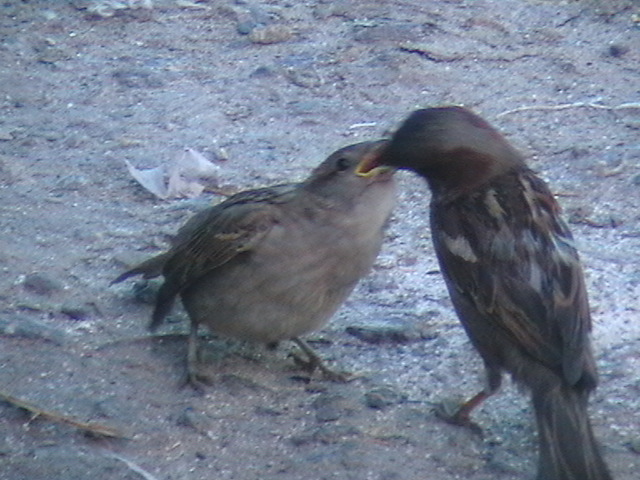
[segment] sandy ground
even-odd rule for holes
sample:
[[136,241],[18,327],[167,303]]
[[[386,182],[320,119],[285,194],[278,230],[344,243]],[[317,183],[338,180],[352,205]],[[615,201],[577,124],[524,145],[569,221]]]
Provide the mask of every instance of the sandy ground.
[[[216,383],[203,395],[177,386],[185,355],[184,314],[177,310],[158,337],[145,330],[151,309],[144,289],[129,282],[110,287],[108,283],[132,262],[160,251],[177,228],[196,210],[224,198],[215,191],[235,191],[302,178],[331,151],[346,144],[384,136],[414,108],[459,103],[475,109],[507,134],[557,193],[580,246],[590,294],[601,383],[590,404],[595,428],[616,479],[636,479],[640,465],[640,78],[640,9],[636,2],[491,0],[467,1],[201,1],[114,2],[25,0],[0,2],[0,383],[0,392],[80,421],[116,428],[128,438],[97,437],[42,415],[36,418],[7,402],[0,403],[0,479],[310,479],[531,479],[535,470],[535,435],[527,399],[509,383],[475,414],[484,437],[444,423],[433,414],[433,404],[445,396],[473,394],[482,384],[480,364],[451,309],[433,254],[427,220],[428,191],[419,179],[401,173],[401,197],[377,265],[328,326],[308,339],[329,362],[362,375],[348,385],[304,378],[287,355],[292,347],[284,344],[275,351],[210,338],[202,354]],[[124,161],[144,169],[175,161],[189,147],[222,166],[216,178],[197,199],[157,199],[132,180]]]

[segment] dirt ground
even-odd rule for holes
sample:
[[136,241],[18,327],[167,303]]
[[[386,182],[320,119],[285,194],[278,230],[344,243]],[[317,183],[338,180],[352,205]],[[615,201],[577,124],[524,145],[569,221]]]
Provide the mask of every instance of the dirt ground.
[[[373,271],[324,330],[309,336],[310,343],[332,364],[362,375],[346,385],[303,377],[287,354],[293,347],[284,343],[276,351],[211,338],[201,352],[215,383],[203,394],[178,387],[186,350],[184,314],[177,310],[156,337],[146,331],[151,309],[147,287],[130,281],[110,287],[108,283],[133,262],[159,252],[177,229],[194,211],[225,198],[218,193],[301,179],[332,150],[350,143],[384,136],[416,107],[464,103],[504,131],[557,193],[580,246],[589,288],[601,382],[591,401],[592,421],[616,480],[637,479],[640,468],[640,56],[640,8],[635,1],[472,0],[324,1],[126,1],[0,1],[0,391],[50,412],[119,430],[126,438],[96,436],[45,415],[33,416],[9,402],[0,402],[0,479],[243,479],[532,479],[535,471],[535,434],[527,398],[509,383],[475,414],[484,436],[445,424],[433,414],[433,404],[446,396],[473,394],[482,385],[481,366],[452,310],[434,258],[427,221],[428,190],[418,178],[399,173],[401,192],[385,245]],[[190,147],[222,166],[217,179],[209,179],[205,193],[194,199],[157,199],[132,179],[124,161],[145,169],[174,161]]]

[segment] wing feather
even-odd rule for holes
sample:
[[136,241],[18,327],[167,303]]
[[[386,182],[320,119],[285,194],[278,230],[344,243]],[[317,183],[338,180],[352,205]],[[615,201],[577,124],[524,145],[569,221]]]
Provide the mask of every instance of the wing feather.
[[[586,351],[591,323],[586,292],[579,259],[569,230],[559,215],[559,207],[544,182],[528,170],[498,177],[481,190],[440,204],[435,197],[432,203],[432,233],[437,254],[454,303],[460,313],[463,308],[467,313],[461,320],[469,330],[478,327],[467,323],[485,322],[521,348],[524,353],[564,375],[569,382],[576,383],[585,372],[585,360],[591,356]],[[462,256],[459,246],[464,243],[468,247]]]
[[274,187],[255,190],[240,193],[215,206],[200,212],[192,217],[178,232],[166,257],[162,272],[165,281],[159,291],[150,326],[151,331],[156,329],[171,309],[177,295],[198,279],[225,264],[241,253],[251,251],[268,233],[277,222],[278,205],[290,200],[296,186],[291,184],[285,184]]

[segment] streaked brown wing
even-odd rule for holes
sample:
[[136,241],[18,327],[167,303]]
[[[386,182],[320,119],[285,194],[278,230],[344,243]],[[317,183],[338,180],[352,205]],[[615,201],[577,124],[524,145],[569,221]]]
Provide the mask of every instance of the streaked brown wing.
[[166,279],[171,281],[179,291],[208,272],[224,264],[240,253],[249,250],[259,242],[273,225],[275,206],[289,200],[295,188],[295,184],[286,184],[273,187],[242,192],[217,205],[196,214],[180,229],[173,242],[163,273]]
[[250,250],[261,241],[274,224],[277,205],[289,200],[296,187],[291,185],[283,185],[274,187],[240,193],[215,206],[194,215],[180,230],[174,239],[172,248],[167,254],[167,258],[163,270],[165,280],[159,291],[150,326],[151,331],[157,327],[172,308],[176,296],[193,282],[231,260],[239,254]]
[[545,184],[530,171],[498,177],[484,189],[446,203],[432,205],[432,230],[437,254],[454,301],[473,306],[474,312],[461,319],[465,322],[488,322],[534,359],[563,374],[573,384],[584,372],[587,338],[590,322],[586,292],[579,261],[568,229],[559,217],[559,208]]

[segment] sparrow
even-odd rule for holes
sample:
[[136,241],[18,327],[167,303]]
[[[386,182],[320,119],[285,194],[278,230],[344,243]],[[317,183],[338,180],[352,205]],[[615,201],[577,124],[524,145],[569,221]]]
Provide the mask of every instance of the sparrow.
[[366,154],[356,172],[365,175],[383,165],[412,170],[425,179],[431,189],[430,226],[434,247],[454,308],[472,343],[483,359],[487,377],[487,387],[461,406],[450,419],[457,424],[470,425],[470,411],[499,388],[503,372],[509,372],[516,382],[530,391],[537,425],[539,446],[537,480],[609,480],[611,476],[595,440],[587,410],[588,400],[597,383],[597,373],[590,340],[591,320],[583,273],[572,235],[562,218],[560,208],[546,183],[527,167],[523,156],[488,122],[465,108],[454,106],[418,110],[409,115],[382,149]]
[[318,369],[329,378],[340,380],[345,378],[326,367],[320,358],[300,337],[324,326],[353,290],[359,280],[370,271],[381,248],[385,229],[395,202],[394,170],[389,167],[374,168],[365,174],[356,175],[355,170],[360,160],[383,146],[386,141],[370,141],[344,147],[334,152],[301,183],[279,185],[241,192],[194,215],[180,229],[168,250],[123,273],[111,283],[117,283],[136,275],[151,278],[162,275],[164,282],[159,289],[149,329],[155,331],[172,309],[177,297],[181,299],[190,320],[185,380],[198,389],[211,380],[200,372],[198,357],[198,332],[201,324],[215,334],[274,346],[281,340],[293,340],[309,358],[300,362],[311,372]]

